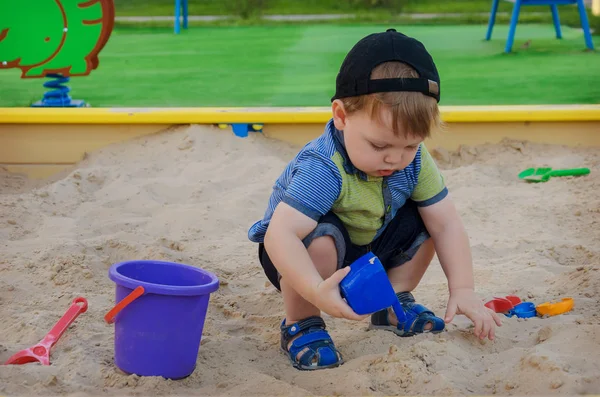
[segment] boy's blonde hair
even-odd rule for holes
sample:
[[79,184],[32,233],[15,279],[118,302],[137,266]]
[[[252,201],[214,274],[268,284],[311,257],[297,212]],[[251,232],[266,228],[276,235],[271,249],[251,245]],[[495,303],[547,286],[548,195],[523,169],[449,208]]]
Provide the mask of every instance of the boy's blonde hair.
[[[382,122],[382,111],[387,110],[391,111],[393,124],[393,132],[397,137],[402,130],[405,136],[413,136],[425,139],[429,137],[433,129],[441,126],[439,110],[436,99],[418,92],[383,92],[341,99],[347,114],[351,114],[358,111],[366,110],[372,119]],[[371,74],[371,80],[394,78],[419,78],[418,72],[403,62],[392,61],[383,63],[374,68]]]

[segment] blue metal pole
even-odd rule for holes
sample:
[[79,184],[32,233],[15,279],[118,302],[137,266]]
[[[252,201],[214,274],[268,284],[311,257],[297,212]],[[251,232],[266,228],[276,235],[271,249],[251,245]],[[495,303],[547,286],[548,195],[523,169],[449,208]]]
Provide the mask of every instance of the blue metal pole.
[[180,18],[181,4],[181,0],[175,0],[175,13],[174,26],[174,30],[175,34],[179,34],[180,32]]
[[188,0],[182,0],[183,14],[183,28],[186,29],[188,28]]
[[499,3],[499,0],[493,0],[492,8],[489,19],[488,28],[486,36],[486,40],[490,41],[492,34],[493,27],[494,25]]
[[553,21],[556,33],[556,38],[558,39],[562,39],[562,35],[559,16],[558,8],[559,7],[555,4],[550,5]]
[[590,31],[589,21],[588,20],[584,2],[583,0],[577,0],[577,4],[580,16],[581,24],[584,34],[586,46],[589,50],[594,50],[594,47]]
[[510,53],[514,42],[514,38],[520,10],[522,0],[515,0],[515,3],[513,9],[510,25],[508,37],[505,49],[505,52]]

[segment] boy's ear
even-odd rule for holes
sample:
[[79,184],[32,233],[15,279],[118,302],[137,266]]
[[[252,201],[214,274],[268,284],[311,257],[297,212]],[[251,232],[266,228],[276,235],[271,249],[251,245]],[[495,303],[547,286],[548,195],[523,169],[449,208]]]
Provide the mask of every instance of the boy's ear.
[[337,129],[341,131],[345,129],[347,115],[346,114],[343,103],[339,99],[335,99],[332,104],[332,112],[333,116],[334,124]]

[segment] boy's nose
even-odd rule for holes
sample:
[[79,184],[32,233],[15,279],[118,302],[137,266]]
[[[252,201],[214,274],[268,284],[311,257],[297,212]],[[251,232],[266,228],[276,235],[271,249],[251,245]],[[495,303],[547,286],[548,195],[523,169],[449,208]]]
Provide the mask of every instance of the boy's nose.
[[401,163],[402,161],[402,156],[401,154],[393,155],[389,154],[384,158],[384,162],[387,164],[393,165],[397,165]]

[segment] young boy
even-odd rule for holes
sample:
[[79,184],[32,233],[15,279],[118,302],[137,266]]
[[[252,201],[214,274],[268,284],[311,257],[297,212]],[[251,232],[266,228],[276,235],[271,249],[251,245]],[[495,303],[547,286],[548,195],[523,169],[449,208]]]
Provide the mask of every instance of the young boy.
[[[423,143],[439,120],[440,82],[436,66],[423,44],[392,29],[372,34],[359,41],[346,56],[336,80],[336,92],[332,100],[332,117],[321,136],[308,143],[288,165],[275,183],[264,218],[249,228],[249,240],[259,243],[259,259],[269,280],[282,293],[286,315],[281,325],[281,347],[288,355],[294,367],[308,370],[335,367],[344,362],[330,337],[320,315],[322,311],[334,317],[361,320],[341,297],[338,284],[349,273],[351,263],[370,250],[379,257],[407,315],[407,322],[399,325],[391,309],[372,314],[370,328],[391,330],[402,337],[425,332],[441,332],[456,314],[464,314],[473,321],[475,335],[493,340],[495,325],[501,326],[499,317],[485,306],[475,293],[472,263],[468,238],[439,171]],[[416,288],[436,251],[448,281],[449,299],[444,321],[416,302],[411,292]]]

